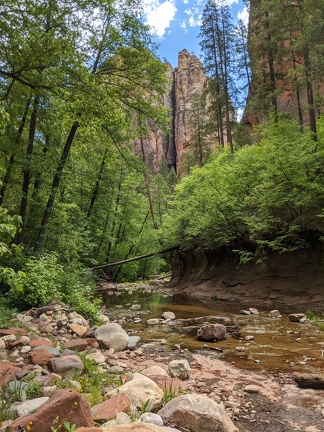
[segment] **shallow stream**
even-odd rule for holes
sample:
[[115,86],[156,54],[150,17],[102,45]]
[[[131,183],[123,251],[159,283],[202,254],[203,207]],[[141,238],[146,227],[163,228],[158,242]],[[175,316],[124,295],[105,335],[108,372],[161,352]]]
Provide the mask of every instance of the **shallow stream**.
[[[287,313],[280,318],[269,318],[269,310],[259,310],[259,315],[240,315],[240,305],[230,305],[211,299],[206,304],[197,299],[177,294],[173,295],[145,289],[128,289],[118,288],[103,292],[103,297],[107,310],[118,319],[122,316],[123,328],[141,337],[142,342],[150,342],[163,339],[167,341],[166,347],[171,350],[180,345],[181,349],[187,349],[192,352],[203,351],[211,355],[219,357],[229,362],[233,362],[239,368],[265,371],[274,373],[303,371],[309,373],[315,373],[322,372],[324,367],[324,331],[309,323],[305,324],[290,322]],[[225,317],[229,319],[225,324],[231,336],[219,342],[206,342],[196,339],[197,330],[203,324],[194,322],[193,318],[210,316]],[[146,321],[151,318],[160,318],[162,313],[168,311],[175,312],[176,322],[170,321],[166,324],[152,325],[148,326]],[[135,311],[131,309],[134,304],[141,305],[141,310]],[[245,352],[236,351],[237,347],[245,347]],[[246,341],[246,336],[253,336],[253,340]],[[193,320],[179,323],[178,319]],[[297,310],[289,313],[305,312]]]

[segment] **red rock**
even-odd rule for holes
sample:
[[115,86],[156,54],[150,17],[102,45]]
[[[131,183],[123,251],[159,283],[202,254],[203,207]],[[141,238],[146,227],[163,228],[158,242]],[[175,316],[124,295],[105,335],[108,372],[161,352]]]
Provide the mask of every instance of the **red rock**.
[[11,342],[7,345],[7,349],[10,350],[14,348],[19,345],[22,345],[22,343],[18,340]]
[[189,382],[184,381],[178,378],[174,378],[162,376],[158,376],[150,376],[149,378],[153,380],[162,390],[167,392],[170,391],[174,392],[176,395],[180,394],[182,390],[187,390],[189,386]]
[[50,359],[54,358],[54,355],[50,354],[45,348],[41,348],[40,350],[34,351],[28,353],[28,358],[31,363],[36,365],[44,366]]
[[91,348],[97,349],[99,348],[99,344],[97,340],[94,338],[86,338],[86,340],[88,344]]
[[219,340],[223,339],[226,333],[226,328],[224,325],[220,324],[208,324],[203,326],[198,330],[197,335],[198,339],[201,340],[208,341]]
[[1,387],[6,384],[10,381],[15,380],[15,373],[21,369],[8,361],[3,361],[1,362],[0,363],[0,387]]
[[74,350],[79,352],[85,350],[88,346],[87,340],[79,338],[78,339],[74,339],[66,341],[65,343],[65,347],[68,349]]
[[89,406],[85,398],[75,390],[67,389],[63,389],[55,391],[48,402],[41,406],[41,408],[35,413],[28,416],[22,417],[15,420],[10,424],[10,431],[15,432],[28,429],[29,432],[47,432],[51,431],[51,427],[58,429],[59,425],[65,420],[72,424],[79,426],[89,427],[94,426],[94,423],[92,419]]
[[19,333],[23,335],[27,335],[28,333],[28,331],[22,328],[16,327],[12,327],[14,328],[4,329],[0,329],[0,337],[8,335],[10,335],[14,334]]
[[34,348],[40,346],[53,346],[53,344],[50,340],[44,339],[32,339],[29,344],[31,348]]
[[118,413],[123,412],[128,413],[130,407],[131,401],[126,395],[122,394],[120,395],[114,395],[109,399],[91,408],[91,413],[94,420],[100,422],[104,422],[110,419],[115,418]]

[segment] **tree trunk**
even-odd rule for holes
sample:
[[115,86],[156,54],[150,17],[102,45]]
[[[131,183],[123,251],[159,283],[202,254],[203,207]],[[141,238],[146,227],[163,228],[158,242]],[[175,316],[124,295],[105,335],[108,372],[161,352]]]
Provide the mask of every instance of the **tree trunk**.
[[17,243],[18,245],[23,244],[24,240],[26,221],[26,217],[28,197],[29,187],[31,172],[31,166],[35,135],[36,129],[37,117],[37,113],[39,101],[39,97],[37,95],[34,100],[34,104],[33,109],[31,116],[29,129],[29,133],[28,144],[26,154],[26,158],[23,175],[22,194],[19,214],[21,218],[22,222],[21,226],[21,230],[18,234]]
[[314,103],[314,98],[311,80],[311,76],[310,72],[311,68],[309,56],[309,49],[307,45],[305,45],[303,50],[305,67],[306,75],[306,84],[307,96],[309,116],[309,122],[310,130],[313,132],[312,139],[317,142],[317,138],[316,117]]
[[[15,157],[13,152],[10,156],[5,174],[2,182],[2,186],[0,190],[0,205],[1,207],[3,201],[4,195],[10,179],[11,171],[14,163]],[[28,112],[30,106],[31,100],[31,98],[28,98],[23,115],[21,120],[19,129],[18,129],[14,145],[15,145],[16,148],[19,144],[27,118]]]
[[79,126],[79,122],[75,121],[72,126],[61,155],[59,163],[56,170],[51,189],[49,197],[42,220],[41,225],[37,238],[35,248],[36,254],[40,251],[46,231],[49,220],[52,212],[53,206],[55,199],[56,193],[60,184],[62,173],[66,162],[70,152],[71,146],[77,130]]
[[87,212],[87,219],[89,219],[91,215],[94,205],[99,193],[99,189],[100,183],[103,175],[105,164],[105,160],[108,152],[107,148],[104,152],[99,170],[99,171],[95,185],[93,190],[92,193],[89,206]]

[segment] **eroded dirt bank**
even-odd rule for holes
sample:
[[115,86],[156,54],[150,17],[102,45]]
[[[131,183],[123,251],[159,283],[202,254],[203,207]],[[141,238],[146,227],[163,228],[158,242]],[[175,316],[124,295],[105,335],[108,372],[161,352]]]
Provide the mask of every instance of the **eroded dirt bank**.
[[170,286],[176,290],[201,299],[216,298],[220,301],[268,309],[279,309],[283,311],[304,311],[310,309],[317,313],[324,313],[324,255],[322,247],[318,246],[284,254],[270,254],[260,263],[253,262],[241,265],[237,255],[227,251],[222,251],[215,253],[209,251],[190,253],[179,253],[173,263],[173,272]]

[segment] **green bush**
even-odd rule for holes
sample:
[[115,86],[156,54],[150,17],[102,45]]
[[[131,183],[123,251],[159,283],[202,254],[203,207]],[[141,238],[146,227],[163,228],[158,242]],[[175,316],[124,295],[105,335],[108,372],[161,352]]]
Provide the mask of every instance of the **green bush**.
[[8,298],[11,304],[21,309],[41,306],[60,299],[61,281],[63,273],[63,268],[58,262],[57,256],[54,254],[47,254],[36,259],[35,257],[31,257],[26,261],[24,269],[26,277],[21,287],[12,286],[8,294]]

